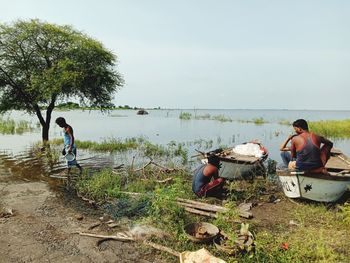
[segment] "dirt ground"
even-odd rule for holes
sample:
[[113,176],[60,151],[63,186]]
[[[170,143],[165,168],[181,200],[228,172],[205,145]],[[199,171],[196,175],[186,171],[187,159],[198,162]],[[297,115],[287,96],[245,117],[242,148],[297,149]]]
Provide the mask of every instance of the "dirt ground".
[[[13,216],[5,218],[0,218],[0,262],[139,262],[143,263],[152,262],[162,262],[157,257],[157,252],[153,250],[144,248],[139,244],[131,242],[109,241],[103,243],[98,247],[96,243],[97,239],[89,237],[80,236],[77,232],[95,232],[101,234],[113,235],[113,232],[97,228],[88,231],[88,227],[99,221],[100,213],[89,208],[81,202],[74,201],[66,194],[51,190],[46,182],[13,182],[0,182],[0,208],[4,211],[11,208],[14,212]],[[122,224],[112,231],[116,232],[123,228],[125,229],[126,224]]]

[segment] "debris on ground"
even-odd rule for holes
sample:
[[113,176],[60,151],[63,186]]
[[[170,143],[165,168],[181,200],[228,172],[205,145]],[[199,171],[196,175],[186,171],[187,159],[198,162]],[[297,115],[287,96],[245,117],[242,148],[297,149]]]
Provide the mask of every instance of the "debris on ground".
[[14,212],[12,208],[3,208],[0,213],[0,218],[8,218],[14,216]]
[[223,263],[227,262],[223,260],[212,255],[209,251],[204,248],[198,250],[193,252],[187,251],[180,253],[180,263],[201,263],[205,262],[216,263]]

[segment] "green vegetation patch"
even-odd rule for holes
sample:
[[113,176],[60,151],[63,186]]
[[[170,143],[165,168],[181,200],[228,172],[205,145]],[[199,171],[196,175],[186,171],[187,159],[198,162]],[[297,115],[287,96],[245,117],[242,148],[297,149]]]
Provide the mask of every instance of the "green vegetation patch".
[[[83,149],[102,152],[123,152],[131,150],[135,150],[141,153],[145,156],[150,158],[154,158],[163,157],[170,159],[170,158],[179,157],[184,165],[188,159],[188,151],[182,143],[171,142],[165,146],[158,144],[154,144],[147,140],[141,137],[138,138],[127,138],[123,140],[115,138],[107,138],[100,142],[75,140],[75,144],[79,149]],[[63,139],[54,139],[49,142],[53,145],[63,145]]]
[[261,125],[269,122],[262,117],[257,117],[259,118],[254,118],[250,120],[245,120],[239,119],[238,122],[245,123],[253,123],[257,125]]
[[323,136],[331,138],[337,138],[341,139],[350,138],[350,119],[345,119],[347,120],[331,120],[317,121],[313,121],[309,122],[309,129],[314,132]]
[[121,184],[121,178],[110,169],[105,169],[96,173],[91,176],[86,173],[77,181],[76,186],[78,192],[82,194],[86,197],[95,200],[103,201],[109,198],[116,198],[121,196],[120,192]]
[[[170,236],[164,239],[154,237],[152,241],[172,248],[178,251],[188,250],[193,251],[205,246],[210,252],[228,262],[348,262],[350,258],[350,253],[348,249],[348,239],[350,235],[350,206],[346,204],[331,207],[320,204],[302,202],[298,204],[292,203],[282,197],[283,193],[279,192],[278,187],[275,182],[262,178],[257,178],[253,181],[235,181],[225,186],[229,188],[230,197],[225,200],[223,205],[227,208],[228,212],[217,214],[217,218],[202,217],[188,213],[177,202],[177,197],[197,200],[191,190],[191,175],[189,170],[181,169],[170,173],[164,172],[159,168],[151,165],[142,170],[128,167],[122,172],[114,172],[110,169],[82,176],[76,183],[78,192],[98,202],[103,203],[102,207],[115,218],[127,216],[137,222],[156,227],[168,232]],[[220,228],[234,242],[240,227],[240,221],[250,224],[249,230],[255,235],[255,251],[230,256],[216,250],[213,246],[193,243],[189,241],[183,230],[186,224],[202,221],[212,223]],[[290,208],[279,211],[270,210],[268,223],[259,219],[246,221],[238,216],[237,204],[244,202],[267,204],[272,194],[276,195],[272,200],[279,198]],[[206,198],[203,202],[219,204],[217,199]],[[126,195],[125,192],[139,192],[139,195]],[[176,262],[176,258],[169,258],[167,262]],[[173,178],[169,181],[163,182],[164,178]],[[276,210],[281,209],[276,203]],[[169,167],[171,164],[163,164]]]
[[180,119],[185,120],[190,120],[192,118],[192,114],[187,112],[181,112],[179,116]]
[[211,119],[212,120],[223,122],[232,122],[232,119],[231,118],[224,115],[215,115],[217,116],[212,116]]
[[22,134],[26,132],[30,132],[38,128],[41,125],[33,125],[31,122],[23,120],[17,122],[14,120],[9,118],[5,119],[4,119],[0,117],[0,133],[5,134]]
[[223,122],[232,122],[232,120],[231,118],[224,115],[219,115],[211,116],[210,114],[198,115],[193,116],[191,113],[187,112],[181,112],[179,116],[180,119],[185,120],[189,120],[193,119],[198,120],[211,120]]

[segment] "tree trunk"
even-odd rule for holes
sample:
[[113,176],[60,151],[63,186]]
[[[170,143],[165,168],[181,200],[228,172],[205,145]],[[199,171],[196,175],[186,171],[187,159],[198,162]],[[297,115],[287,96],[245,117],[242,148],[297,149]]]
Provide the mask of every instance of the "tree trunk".
[[34,104],[34,109],[37,116],[39,120],[42,127],[42,142],[46,145],[49,139],[49,132],[51,117],[52,112],[55,106],[56,95],[52,95],[50,104],[48,106],[46,112],[46,121],[43,117],[40,108],[37,104],[35,106]]
[[42,140],[44,144],[49,140],[49,124],[45,123],[44,127],[43,125],[42,128]]

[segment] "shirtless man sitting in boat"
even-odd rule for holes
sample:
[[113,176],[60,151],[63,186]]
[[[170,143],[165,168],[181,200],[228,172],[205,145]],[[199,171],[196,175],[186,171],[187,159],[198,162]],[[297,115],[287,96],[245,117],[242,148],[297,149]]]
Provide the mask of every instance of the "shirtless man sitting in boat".
[[[327,139],[311,132],[309,132],[307,122],[303,119],[298,119],[292,124],[296,134],[290,135],[286,140],[280,147],[281,152],[281,156],[285,167],[292,170],[310,171],[315,172],[323,171],[323,169],[330,156],[330,152],[332,147],[333,147],[333,143]],[[291,146],[287,147],[288,142],[291,141]]]

